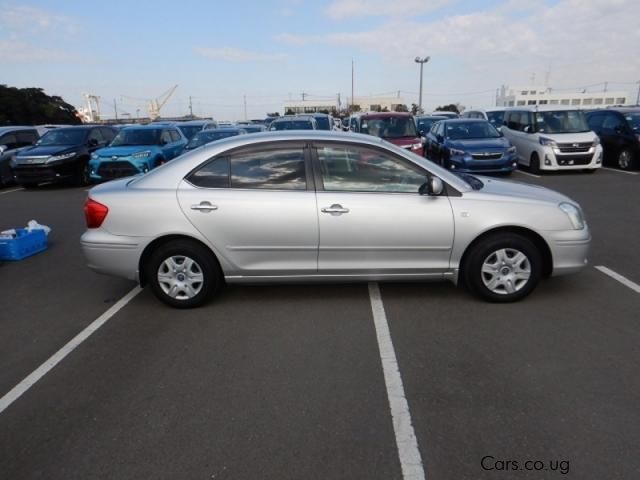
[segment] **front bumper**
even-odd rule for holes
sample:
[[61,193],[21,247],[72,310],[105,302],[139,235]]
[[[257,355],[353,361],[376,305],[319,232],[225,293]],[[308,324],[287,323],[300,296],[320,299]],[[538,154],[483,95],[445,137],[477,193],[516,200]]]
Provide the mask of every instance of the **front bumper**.
[[140,257],[144,248],[150,240],[145,237],[134,237],[113,235],[101,229],[89,229],[81,236],[81,246],[88,263],[88,267],[98,273],[119,277],[131,280],[138,281],[138,269]]
[[591,234],[587,225],[581,230],[557,231],[550,231],[544,232],[548,244],[550,248],[553,262],[553,270],[552,275],[556,276],[574,273],[583,269],[588,265],[588,256],[591,240]]
[[73,161],[65,161],[52,163],[34,164],[16,164],[12,166],[12,174],[15,181],[19,184],[30,184],[62,181],[71,177],[77,172],[78,164],[78,160]]
[[149,169],[147,164],[142,165],[127,157],[122,157],[117,160],[98,160],[92,159],[89,163],[90,176],[91,180],[98,182],[133,176],[142,173],[146,173]]
[[603,150],[601,145],[597,145],[585,153],[563,153],[555,148],[545,148],[540,156],[540,169],[552,171],[567,170],[573,170],[596,169],[602,167],[603,155]]

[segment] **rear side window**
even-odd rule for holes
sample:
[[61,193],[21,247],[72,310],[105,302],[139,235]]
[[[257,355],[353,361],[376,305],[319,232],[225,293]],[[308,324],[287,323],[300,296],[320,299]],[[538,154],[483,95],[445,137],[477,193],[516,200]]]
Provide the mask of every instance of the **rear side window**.
[[229,163],[228,158],[218,158],[209,162],[199,169],[191,174],[187,179],[191,183],[196,186],[206,188],[228,188],[230,184],[229,175]]
[[306,178],[304,152],[302,148],[276,148],[267,150],[249,152],[232,155],[230,159],[231,173],[231,186],[235,188],[306,190]]

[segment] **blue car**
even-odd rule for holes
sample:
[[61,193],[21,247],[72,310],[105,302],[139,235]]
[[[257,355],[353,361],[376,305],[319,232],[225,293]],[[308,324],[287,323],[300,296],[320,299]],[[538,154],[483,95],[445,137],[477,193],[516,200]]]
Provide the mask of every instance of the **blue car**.
[[94,152],[89,163],[91,181],[101,181],[130,176],[146,172],[174,158],[182,153],[187,143],[185,136],[175,125],[149,125],[141,126],[127,127],[121,130],[108,147],[100,149]]
[[240,128],[225,127],[221,128],[204,130],[199,132],[191,138],[185,148],[185,151],[187,151],[195,149],[206,144],[234,136],[245,134],[247,134],[246,127]]
[[441,120],[433,124],[426,138],[425,151],[426,157],[448,169],[461,172],[492,173],[510,174],[517,166],[516,148],[488,121],[479,119],[452,119],[450,120]]

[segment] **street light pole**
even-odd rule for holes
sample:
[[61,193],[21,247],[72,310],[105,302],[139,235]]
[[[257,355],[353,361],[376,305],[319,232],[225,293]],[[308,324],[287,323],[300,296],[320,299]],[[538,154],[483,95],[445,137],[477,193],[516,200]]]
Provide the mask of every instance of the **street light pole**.
[[415,62],[420,64],[420,73],[419,96],[419,101],[418,110],[421,114],[422,112],[422,102],[423,80],[423,68],[424,64],[428,62],[430,60],[430,56],[427,56],[422,58],[418,57],[415,58]]

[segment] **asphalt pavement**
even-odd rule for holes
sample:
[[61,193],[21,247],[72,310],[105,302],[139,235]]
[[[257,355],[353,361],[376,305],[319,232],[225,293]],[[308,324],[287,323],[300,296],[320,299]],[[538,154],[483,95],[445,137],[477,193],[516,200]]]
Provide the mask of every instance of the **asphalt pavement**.
[[[389,383],[383,371],[367,284],[341,285],[228,286],[215,301],[198,310],[176,311],[162,305],[144,290],[0,413],[0,479],[404,479],[388,395]],[[640,479],[640,380],[636,374],[640,359],[640,294],[594,267],[602,265],[638,284],[640,280],[640,259],[636,248],[640,225],[640,176],[605,170],[592,174],[513,175],[514,180],[548,186],[571,196],[582,204],[594,235],[590,267],[577,275],[548,279],[525,301],[507,305],[486,304],[448,283],[384,283],[379,288],[426,479]],[[86,190],[46,187],[33,191],[0,189],[0,227],[19,226],[32,219],[53,227],[48,251],[22,261],[0,263],[0,397],[6,394],[133,288],[133,283],[94,274],[86,268],[78,240],[84,228],[82,208]]]

